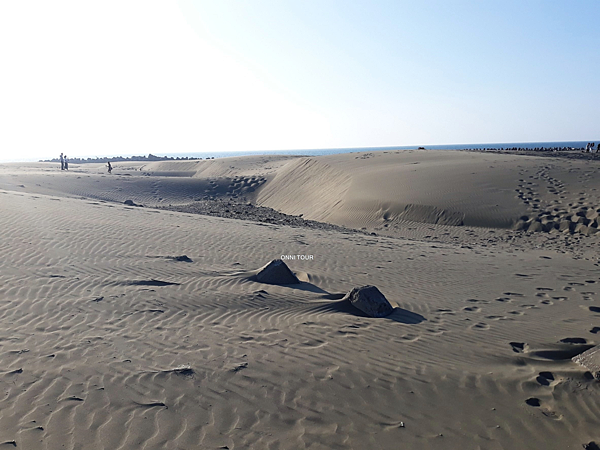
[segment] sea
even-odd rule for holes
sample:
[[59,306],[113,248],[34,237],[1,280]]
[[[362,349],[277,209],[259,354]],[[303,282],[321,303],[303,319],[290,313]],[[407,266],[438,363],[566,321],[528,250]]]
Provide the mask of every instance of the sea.
[[473,144],[418,145],[402,146],[366,147],[344,148],[310,149],[278,150],[259,151],[255,150],[243,151],[214,152],[208,151],[185,153],[162,153],[156,156],[207,158],[216,158],[237,156],[258,155],[291,155],[316,156],[358,152],[367,152],[386,151],[407,150],[416,149],[422,147],[426,149],[437,150],[458,150],[509,149],[518,148],[525,149],[548,148],[560,148],[581,149],[585,148],[588,142],[598,142],[599,140],[591,141],[534,142],[520,143],[495,143]]

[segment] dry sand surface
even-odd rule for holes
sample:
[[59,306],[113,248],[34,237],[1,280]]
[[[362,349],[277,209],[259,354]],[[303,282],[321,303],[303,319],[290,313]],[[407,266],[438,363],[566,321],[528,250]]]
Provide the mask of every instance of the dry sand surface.
[[[570,358],[600,343],[600,276],[598,272],[600,162],[563,158],[447,151],[407,151],[347,154],[313,158],[260,156],[160,163],[114,163],[113,175],[97,164],[74,165],[64,173],[53,163],[0,164],[0,448],[64,449],[579,449],[600,443],[600,384]],[[369,318],[341,299],[352,287],[375,285],[397,309],[387,318]],[[283,255],[307,255],[306,259],[285,261],[302,283],[284,286],[260,283],[254,277],[260,267]]]

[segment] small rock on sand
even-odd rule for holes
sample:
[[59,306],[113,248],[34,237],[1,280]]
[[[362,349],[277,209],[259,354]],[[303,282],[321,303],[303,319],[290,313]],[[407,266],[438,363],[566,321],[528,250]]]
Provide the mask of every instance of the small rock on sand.
[[185,262],[193,262],[191,258],[190,258],[186,255],[182,255],[180,256],[175,256],[170,258],[174,260],[174,261]]
[[369,285],[353,289],[341,300],[349,300],[352,305],[358,309],[371,317],[379,318],[388,316],[394,309],[389,302],[377,287]]
[[597,380],[600,380],[600,344],[572,358],[573,361],[581,365],[590,371]]
[[260,269],[254,278],[259,282],[268,284],[281,285],[298,284],[301,282],[281,259],[275,259]]

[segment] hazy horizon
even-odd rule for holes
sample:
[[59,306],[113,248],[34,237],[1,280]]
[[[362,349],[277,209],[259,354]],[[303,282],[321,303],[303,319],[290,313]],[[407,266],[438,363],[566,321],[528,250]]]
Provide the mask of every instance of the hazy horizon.
[[0,161],[52,159],[62,152],[77,157],[154,154],[190,154],[204,152],[253,151],[443,145],[513,142],[555,142],[585,139],[598,134],[595,118],[600,115],[600,93],[596,87],[600,66],[600,28],[586,24],[600,13],[600,4],[591,0],[568,4],[535,1],[479,2],[405,1],[307,2],[181,0],[174,2],[112,1],[93,3],[70,1],[0,3],[0,54],[7,69],[0,74],[1,97]]
[[[218,151],[176,152],[152,152],[97,154],[82,155],[78,154],[67,155],[72,162],[78,159],[91,159],[146,157],[150,154],[160,157],[201,158],[212,157],[216,158],[230,156],[242,156],[250,154],[261,154],[268,155],[272,154],[305,155],[312,156],[351,152],[372,151],[401,150],[416,149],[421,147],[432,150],[446,149],[451,150],[487,148],[493,149],[519,147],[529,148],[538,147],[569,147],[584,148],[588,142],[595,142],[599,140],[586,140],[584,141],[531,142],[473,143],[449,144],[420,144],[401,146],[353,147],[317,149],[286,149],[264,150],[240,150]],[[59,154],[50,157],[38,158],[28,158],[0,159],[0,163],[19,162],[32,162],[58,160]]]

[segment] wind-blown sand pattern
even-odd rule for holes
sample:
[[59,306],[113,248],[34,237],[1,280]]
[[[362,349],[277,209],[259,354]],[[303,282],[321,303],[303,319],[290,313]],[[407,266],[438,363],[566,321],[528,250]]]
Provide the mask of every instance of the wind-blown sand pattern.
[[[503,449],[578,448],[600,442],[600,384],[571,358],[600,343],[600,285],[597,222],[600,163],[579,160],[470,152],[405,151],[337,155],[317,158],[256,156],[204,161],[116,164],[111,176],[102,165],[72,165],[68,174],[47,163],[0,165],[0,384],[0,445],[28,449],[193,449],[201,448],[312,449]],[[395,308],[390,317],[366,317],[341,299],[347,291],[363,285],[376,285]],[[258,268],[283,255],[313,255],[313,259],[286,260],[302,283],[285,286],[259,283],[252,278]],[[515,230],[527,222],[559,224],[537,232]],[[197,202],[214,209],[212,216],[189,213]],[[214,216],[234,214],[243,220]],[[328,228],[310,220],[338,225]]]

